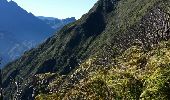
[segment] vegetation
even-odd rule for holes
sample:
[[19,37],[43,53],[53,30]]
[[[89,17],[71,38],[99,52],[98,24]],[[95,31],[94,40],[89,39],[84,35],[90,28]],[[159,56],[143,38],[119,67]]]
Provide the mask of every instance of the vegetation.
[[[96,66],[100,66],[98,70],[95,70],[95,72],[89,72],[87,77],[80,79],[79,83],[76,84],[63,95],[65,96],[60,96],[63,94],[57,93],[41,94],[36,97],[36,100],[51,100],[49,99],[57,100],[64,99],[69,100],[71,99],[76,100],[80,99],[95,100],[109,100],[113,99],[120,100],[126,99],[127,100],[138,100],[136,99],[145,100],[151,100],[149,99],[158,100],[168,100],[170,99],[169,94],[170,86],[169,81],[170,83],[170,64],[169,66],[170,58],[170,41],[164,41],[154,46],[151,51],[145,52],[142,50],[140,46],[133,46],[126,50],[122,55],[112,59],[114,60],[112,61],[117,61],[117,64],[110,66],[109,70],[107,69],[103,69],[102,65],[97,65],[96,60],[98,60],[98,58],[92,59],[94,60],[89,60],[81,65],[80,66],[78,70],[75,72],[80,73],[83,69],[87,70],[89,68],[95,68]],[[76,75],[76,73],[73,74]]]
[[84,99],[95,100],[110,100],[114,99],[119,100],[145,100],[156,99],[166,100],[170,99],[169,95],[170,91],[169,84],[170,78],[169,76],[170,72],[169,68],[170,58],[170,52],[169,29],[170,25],[169,4],[169,0],[118,0],[114,2],[110,0],[99,0],[91,10],[79,20],[66,26],[56,35],[48,39],[45,43],[34,49],[24,54],[21,58],[5,67],[3,73],[4,77],[3,84],[5,88],[6,99],[11,94],[10,89],[14,95],[18,95],[15,90],[15,86],[10,82],[11,77],[17,81],[19,81],[18,76],[24,77],[24,81],[20,81],[21,85],[20,89],[23,91],[19,96],[20,98],[25,100],[29,98],[39,100],[71,100],[69,99],[78,100]]
[[[3,100],[3,93],[2,80],[2,69],[0,69],[0,100]],[[1,64],[2,58],[0,58],[0,66]]]

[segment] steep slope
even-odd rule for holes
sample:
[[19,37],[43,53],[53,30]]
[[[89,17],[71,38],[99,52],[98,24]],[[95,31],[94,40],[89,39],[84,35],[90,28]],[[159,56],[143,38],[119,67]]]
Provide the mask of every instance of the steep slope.
[[50,17],[38,16],[38,18],[42,20],[50,26],[56,30],[60,30],[61,29],[66,25],[68,24],[76,21],[75,17],[68,18],[64,19],[61,19]]
[[0,0],[0,15],[1,13],[0,20],[0,31],[1,35],[0,42],[1,40],[0,45],[4,47],[0,47],[0,56],[3,56],[3,60],[2,65],[6,64],[8,62],[12,61],[20,56],[24,53],[24,51],[28,50],[38,44],[43,42],[44,40],[50,36],[51,36],[54,31],[54,29],[53,29],[44,22],[39,19],[33,15],[34,14],[29,13],[17,5],[14,1]]
[[[169,40],[169,31],[170,13],[169,15],[170,3],[168,0],[105,0],[99,0],[92,9],[79,20],[66,26],[59,32],[37,48],[25,53],[21,58],[10,64],[3,69],[3,82],[5,99],[20,98],[24,100],[31,100],[36,97],[37,100],[64,99],[66,100],[71,99],[101,99],[105,100],[120,99],[156,99],[160,97],[159,99],[169,99],[168,95],[169,91],[169,77],[165,77],[169,74],[169,64],[169,43],[166,42]],[[15,90],[15,83],[18,83],[18,91]],[[159,42],[164,41],[162,44]],[[164,56],[161,54],[167,54]]]
[[[37,82],[35,86],[39,91],[39,95],[36,96],[36,100],[51,100],[49,99],[56,100],[79,100],[83,99],[88,100],[114,100],[112,99],[121,100],[149,100],[153,99],[154,100],[169,100],[170,98],[169,94],[170,88],[169,82],[170,78],[170,70],[169,66],[170,58],[169,45],[170,41],[164,41],[154,46],[151,50],[147,52],[143,51],[142,47],[138,45],[135,45],[129,48],[121,55],[111,59],[108,61],[100,60],[104,58],[97,57],[93,57],[89,59],[78,67],[74,73],[70,74],[64,82],[63,79],[66,76],[59,76],[54,73],[48,73],[44,74],[36,75]],[[39,85],[38,81],[44,84]],[[50,81],[46,84],[45,81]]]

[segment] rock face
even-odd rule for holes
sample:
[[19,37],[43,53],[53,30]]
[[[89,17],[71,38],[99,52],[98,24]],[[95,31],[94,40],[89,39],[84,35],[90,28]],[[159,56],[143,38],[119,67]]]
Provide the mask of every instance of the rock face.
[[[158,97],[162,97],[162,99],[169,99],[168,92],[169,94],[170,86],[166,83],[169,83],[169,77],[165,77],[164,72],[169,75],[168,65],[166,64],[170,62],[168,49],[170,45],[166,42],[169,40],[169,7],[170,2],[167,0],[129,0],[131,1],[123,0],[99,0],[90,11],[77,21],[64,27],[56,34],[38,47],[27,52],[19,59],[3,68],[3,83],[5,100],[9,100],[13,98],[16,98],[24,100],[32,100],[36,98],[38,100],[55,99],[53,100],[62,99],[68,100],[81,99],[101,99],[105,100],[120,99],[132,99],[149,98],[153,99]],[[16,87],[15,82],[19,84],[18,91],[14,88]],[[160,83],[161,79],[164,83]],[[157,76],[159,80],[156,80]]]
[[16,4],[14,1],[9,1],[9,2],[5,0],[1,0],[0,3],[0,14],[1,12],[0,21],[0,46],[1,44],[0,51],[0,55],[3,56],[2,66],[8,62],[12,61],[22,55],[26,50],[30,50],[30,48],[34,47],[38,44],[43,42],[44,40],[50,36],[51,36],[54,31],[54,29],[53,29],[44,22],[39,19],[32,14],[27,12]]

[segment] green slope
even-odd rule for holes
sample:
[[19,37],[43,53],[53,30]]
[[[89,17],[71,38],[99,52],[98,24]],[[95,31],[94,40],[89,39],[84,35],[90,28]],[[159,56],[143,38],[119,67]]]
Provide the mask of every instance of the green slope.
[[[106,63],[105,65],[99,63],[101,58],[97,57],[90,58],[86,62],[82,63],[76,71],[69,76],[69,79],[63,83],[62,87],[56,92],[58,88],[57,85],[62,81],[62,77],[55,76],[58,78],[54,80],[56,81],[51,81],[49,85],[45,88],[49,89],[57,89],[52,92],[50,92],[45,94],[41,92],[36,98],[36,100],[58,100],[62,99],[67,100],[78,100],[82,99],[89,100],[111,100],[113,99],[120,100],[169,100],[170,98],[169,94],[170,88],[170,64],[169,66],[170,60],[170,41],[164,41],[152,47],[150,51],[144,52],[141,46],[135,45],[129,48],[123,53],[115,58],[114,57],[111,61],[113,64]],[[48,73],[45,77],[49,77],[53,74]],[[75,83],[70,83],[72,79]],[[38,75],[37,77],[42,77],[42,75]],[[71,87],[67,85],[72,84]],[[109,67],[102,67],[107,66]],[[63,93],[64,90],[64,95]]]
[[[6,66],[3,70],[4,80],[3,78],[4,94],[7,100],[17,97],[26,100],[31,100],[36,97],[37,100],[58,99],[112,99],[138,99],[143,98],[149,99],[149,97],[156,99],[161,96],[159,99],[164,99],[169,98],[167,94],[169,90],[167,83],[169,79],[168,76],[168,65],[169,61],[168,48],[168,43],[166,47],[166,42],[160,43],[162,41],[168,41],[170,37],[168,27],[169,29],[170,15],[169,17],[170,3],[168,0],[99,0],[90,11],[79,20],[66,26],[54,36],[50,38],[44,43],[38,47],[27,52],[19,59],[12,63]],[[15,82],[20,82],[19,89],[22,92],[17,93]],[[164,56],[157,55],[163,49],[168,54]],[[159,61],[164,62],[164,65],[158,65]],[[161,66],[165,66],[162,69]],[[161,46],[160,48],[156,46]]]

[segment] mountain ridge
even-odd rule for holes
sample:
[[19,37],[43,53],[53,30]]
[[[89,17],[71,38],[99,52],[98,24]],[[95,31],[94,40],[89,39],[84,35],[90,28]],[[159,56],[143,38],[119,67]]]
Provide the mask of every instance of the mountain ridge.
[[[37,18],[32,14],[23,9],[19,6],[18,6],[16,2],[12,1],[2,0],[0,2],[0,13],[4,13],[0,16],[0,23],[1,41],[0,39],[2,47],[0,47],[1,54],[3,57],[2,63],[1,67],[8,63],[8,62],[12,61],[20,56],[27,50],[34,47],[38,44],[41,43],[54,32],[54,29],[50,28],[47,24]],[[11,51],[15,49],[13,48],[16,48],[15,51]],[[11,37],[10,35],[11,33]],[[29,46],[31,47],[28,47]]]
[[1,33],[0,40],[0,46],[1,44],[0,51],[0,56],[3,57],[2,63],[0,66],[1,67],[5,66],[8,63],[13,61],[21,56],[26,51],[37,46],[41,43],[42,43],[48,38],[52,36],[54,32],[58,30],[65,25],[74,21],[70,21],[61,25],[56,25],[57,29],[52,28],[48,23],[41,20],[35,16],[31,13],[29,13],[18,5],[17,3],[13,1],[1,0],[0,3],[0,13],[2,13],[2,15],[0,17],[0,35]]
[[[164,99],[169,99],[168,93],[169,89],[169,85],[167,84],[170,78],[163,76],[169,75],[169,72],[167,62],[169,62],[169,34],[168,30],[169,24],[169,1],[165,0],[164,1],[158,0],[129,0],[131,1],[123,0],[99,0],[87,14],[83,15],[81,19],[62,28],[59,32],[37,48],[27,52],[21,58],[6,66],[3,70],[4,79],[3,80],[5,98],[10,99],[11,93],[14,94],[13,98],[18,98],[26,100],[32,100],[34,99],[39,100],[62,99],[66,100],[83,99],[92,99],[112,100],[113,98],[118,99],[157,99],[155,98]],[[19,89],[23,92],[16,93],[14,84],[10,83],[10,79],[13,79],[21,84]],[[24,77],[24,81],[20,79]],[[161,79],[163,83],[159,83]],[[155,78],[158,77],[158,80]]]
[[57,30],[59,30],[66,25],[75,21],[76,21],[75,17],[66,18],[64,19],[60,19],[52,17],[50,17],[38,16],[38,18],[42,20],[54,29]]

